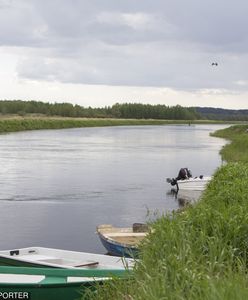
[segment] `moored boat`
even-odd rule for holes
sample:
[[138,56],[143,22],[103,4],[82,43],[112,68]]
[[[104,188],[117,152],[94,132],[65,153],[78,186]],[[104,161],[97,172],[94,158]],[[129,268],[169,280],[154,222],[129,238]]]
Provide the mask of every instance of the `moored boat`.
[[123,260],[118,257],[109,256],[100,254],[63,250],[50,248],[38,247],[29,247],[27,248],[23,248],[10,250],[0,251],[0,265],[5,266],[39,267],[62,268],[73,269],[77,268],[86,269],[119,269],[132,268],[134,264],[133,260],[127,258]]
[[173,188],[180,190],[188,190],[203,191],[206,187],[206,186],[209,182],[211,180],[211,176],[199,176],[201,177],[187,178],[189,179],[177,180],[176,182],[172,182],[175,184],[171,184]]
[[211,179],[211,176],[205,176],[201,175],[197,177],[192,177],[192,175],[190,171],[186,168],[181,168],[177,177],[175,178],[167,178],[167,182],[171,184],[172,188],[176,190],[189,190],[202,191],[204,190]]
[[137,257],[139,252],[138,247],[141,242],[148,234],[149,230],[146,224],[134,223],[132,227],[125,228],[121,228],[115,227],[109,224],[101,225],[97,227],[97,233],[104,247],[105,247],[109,254],[118,256],[131,257]]
[[86,289],[94,289],[96,283],[101,284],[104,280],[109,280],[114,277],[118,277],[129,276],[129,271],[122,269],[117,270],[111,269],[104,270],[76,269],[59,269],[24,267],[12,267],[0,266],[0,293],[1,299],[18,299],[41,300],[53,300],[57,299],[62,300],[74,300],[79,299],[86,294]]

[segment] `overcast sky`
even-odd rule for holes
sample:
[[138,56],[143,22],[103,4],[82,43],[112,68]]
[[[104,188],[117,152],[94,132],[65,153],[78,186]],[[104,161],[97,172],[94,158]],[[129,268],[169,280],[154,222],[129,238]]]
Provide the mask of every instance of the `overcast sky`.
[[[120,0],[0,0],[0,99],[42,100],[52,102],[70,102],[85,106],[104,106],[119,102],[139,102],[157,104],[192,106],[207,106],[242,109],[248,107],[248,17],[248,0],[242,0]],[[218,66],[212,66],[212,62],[217,62]]]

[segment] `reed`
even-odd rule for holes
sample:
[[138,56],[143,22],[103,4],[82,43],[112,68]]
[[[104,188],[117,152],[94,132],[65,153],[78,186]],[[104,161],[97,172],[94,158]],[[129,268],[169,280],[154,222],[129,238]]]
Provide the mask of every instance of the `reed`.
[[[141,300],[145,299],[154,300],[170,299],[181,300],[187,299],[194,300],[218,300],[248,299],[248,285],[247,268],[248,240],[247,236],[248,226],[248,196],[247,189],[248,167],[245,157],[241,157],[239,162],[231,162],[218,169],[199,202],[195,206],[190,206],[182,212],[176,212],[163,216],[152,224],[153,231],[143,243],[141,247],[141,258],[134,271],[134,276],[127,281],[117,280],[108,282],[98,289],[96,294],[91,294],[89,298],[95,300],[104,299]],[[247,127],[233,127],[228,130],[228,138],[235,136],[234,143],[239,139],[244,140]],[[233,150],[233,160],[236,160],[235,150]],[[235,149],[241,147],[239,143]]]

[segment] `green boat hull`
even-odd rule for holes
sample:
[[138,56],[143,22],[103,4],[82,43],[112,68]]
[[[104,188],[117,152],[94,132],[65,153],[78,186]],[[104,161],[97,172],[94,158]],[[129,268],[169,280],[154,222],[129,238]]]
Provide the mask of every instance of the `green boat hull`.
[[[5,294],[5,299],[16,299],[39,300],[71,300],[88,299],[81,297],[85,296],[86,292],[89,288],[92,289],[94,288],[94,284],[88,284],[66,283],[68,284],[60,285],[62,284],[56,285],[45,286],[33,285],[32,286],[25,284],[12,286],[5,284],[0,284],[0,296],[2,293],[2,298]],[[8,298],[6,298],[6,295],[8,295]],[[17,297],[12,297],[12,295]]]
[[[15,299],[38,300],[75,300],[84,299],[91,300],[87,298],[87,291],[95,289],[96,285],[102,284],[103,280],[108,280],[114,278],[124,278],[128,275],[129,276],[130,272],[126,270],[109,270],[102,270],[58,269],[23,267],[0,267],[0,291],[0,299]],[[39,282],[32,283],[30,282],[20,283],[11,279],[13,275],[16,275],[25,278],[25,276],[29,277],[42,276]],[[76,278],[77,281],[70,282],[68,279],[70,277]],[[8,282],[4,282],[7,278]]]

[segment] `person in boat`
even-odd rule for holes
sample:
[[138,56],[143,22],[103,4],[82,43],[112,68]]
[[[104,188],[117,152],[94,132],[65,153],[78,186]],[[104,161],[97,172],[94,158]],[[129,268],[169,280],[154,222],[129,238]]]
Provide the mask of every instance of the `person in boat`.
[[179,172],[177,177],[175,178],[167,178],[167,182],[171,184],[173,186],[177,185],[177,181],[180,180],[184,180],[192,177],[192,175],[191,171],[187,168],[181,168]]
[[179,180],[184,180],[192,177],[192,173],[191,172],[188,168],[181,168],[179,172],[177,177],[174,179]]

